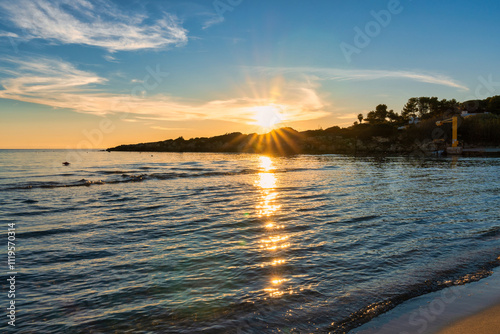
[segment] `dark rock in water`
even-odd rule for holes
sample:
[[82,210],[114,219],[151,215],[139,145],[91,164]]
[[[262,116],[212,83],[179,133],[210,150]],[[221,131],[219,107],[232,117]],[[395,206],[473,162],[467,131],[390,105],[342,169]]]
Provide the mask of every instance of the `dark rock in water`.
[[66,166],[70,165],[70,163],[68,162],[63,162],[62,164]]

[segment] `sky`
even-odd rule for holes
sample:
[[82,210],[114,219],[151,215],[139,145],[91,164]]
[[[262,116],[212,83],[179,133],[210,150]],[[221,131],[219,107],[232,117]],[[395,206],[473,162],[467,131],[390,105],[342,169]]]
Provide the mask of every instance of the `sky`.
[[188,138],[211,136],[233,132],[262,133],[277,127],[290,126],[299,131],[313,129],[352,125],[359,113],[365,114],[381,103],[399,113],[410,97],[431,96],[462,101],[500,95],[500,76],[498,62],[500,43],[499,2],[391,0],[381,1],[339,0],[214,0],[183,1],[41,0],[0,0],[0,148],[105,148],[123,144],[158,141],[182,136]]

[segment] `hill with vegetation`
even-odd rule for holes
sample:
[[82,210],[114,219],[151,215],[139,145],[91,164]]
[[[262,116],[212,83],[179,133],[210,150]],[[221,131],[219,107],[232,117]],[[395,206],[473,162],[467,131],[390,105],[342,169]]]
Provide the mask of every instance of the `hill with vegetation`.
[[435,122],[459,116],[459,141],[463,147],[500,147],[500,95],[481,100],[472,100],[460,103],[455,100],[440,100],[436,97],[428,97],[410,98],[399,114],[381,104],[365,116],[360,114],[352,126],[344,128],[336,126],[325,129],[303,131],[299,132],[289,127],[280,128],[265,134],[243,134],[238,132],[212,137],[199,137],[186,140],[182,137],[157,142],[123,145],[107,149],[109,151],[176,152],[240,152],[283,155],[304,153],[315,154],[337,153],[350,154],[356,153],[365,154],[405,154],[417,152],[427,153],[445,148],[451,144],[451,123],[438,127]]

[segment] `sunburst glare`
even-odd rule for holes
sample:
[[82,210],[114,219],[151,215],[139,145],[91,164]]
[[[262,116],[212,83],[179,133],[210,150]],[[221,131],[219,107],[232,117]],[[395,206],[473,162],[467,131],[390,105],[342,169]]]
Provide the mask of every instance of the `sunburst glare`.
[[277,105],[270,105],[266,106],[260,106],[253,108],[255,124],[261,127],[265,131],[273,130],[276,126],[284,121],[284,116],[282,112],[282,108]]

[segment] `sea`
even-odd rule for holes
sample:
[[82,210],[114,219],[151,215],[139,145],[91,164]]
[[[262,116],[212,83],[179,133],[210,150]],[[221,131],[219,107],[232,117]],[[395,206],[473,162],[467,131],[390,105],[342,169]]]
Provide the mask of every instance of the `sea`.
[[[166,153],[47,150],[0,150],[0,219],[2,234],[2,333],[347,333],[410,299],[448,287],[476,281],[489,276],[500,263],[500,158],[430,157],[417,156],[361,157],[338,155],[302,155],[279,157],[250,154]],[[8,307],[15,301],[15,327],[10,323]],[[15,275],[15,296],[8,297],[13,282],[6,281]],[[14,249],[7,264],[8,245]]]

